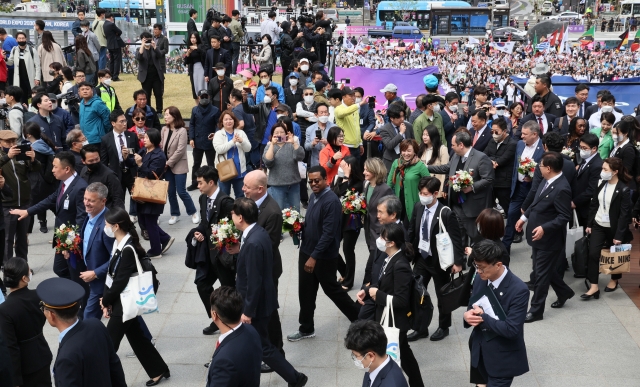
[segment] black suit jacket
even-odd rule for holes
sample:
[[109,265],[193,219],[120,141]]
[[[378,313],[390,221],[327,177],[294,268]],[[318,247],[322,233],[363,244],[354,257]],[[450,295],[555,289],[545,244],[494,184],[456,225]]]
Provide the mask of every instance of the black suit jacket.
[[219,253],[219,251],[211,242],[210,238],[212,233],[211,226],[218,223],[221,219],[227,217],[231,222],[231,212],[233,208],[234,199],[230,197],[220,190],[217,195],[214,201],[208,219],[206,215],[208,197],[202,193],[198,200],[200,207],[200,223],[195,229],[205,236],[205,241],[208,247],[210,260],[210,263],[214,263]]
[[494,169],[495,176],[494,181],[494,188],[511,188],[513,175],[514,163],[517,141],[512,136],[507,136],[500,146],[492,139],[489,142],[484,151],[484,152],[491,160],[496,162],[499,166]]
[[565,115],[566,116],[559,117],[554,120],[553,129],[553,130],[561,135],[567,136],[569,132],[569,129],[570,121],[569,117]]
[[10,293],[4,303],[0,304],[0,334],[4,337],[10,356],[9,364],[12,371],[13,386],[23,386],[23,375],[29,374],[50,366],[52,359],[52,355],[47,342],[43,335],[43,327],[46,320],[39,308],[40,299],[35,290],[31,290],[25,287]]
[[190,19],[187,22],[187,41],[189,41],[191,33],[195,33],[199,35],[196,23],[192,18],[188,18]]
[[[529,245],[540,250],[552,251],[559,250],[564,251],[565,247],[566,231],[566,225],[572,217],[571,202],[571,188],[568,182],[561,177],[550,184],[544,192],[541,192],[545,185],[546,181],[540,184],[532,203],[525,212],[528,222],[526,229],[526,235]],[[542,238],[536,241],[532,241],[532,234],[534,229],[541,226],[544,231]]]
[[[117,176],[119,180],[123,180],[123,173],[122,169],[125,163],[121,164],[115,137],[113,132],[109,132],[101,138],[100,153],[100,158],[101,162],[108,166]],[[136,153],[140,150],[139,142],[137,136],[133,133],[127,130],[123,131],[123,139],[126,148],[134,148]],[[133,170],[128,168],[128,173],[133,176]],[[131,155],[128,157],[132,158],[135,156]]]
[[[545,133],[541,133],[540,137],[542,138],[543,135],[550,131],[554,131],[554,123],[557,117],[554,115],[547,113],[543,113],[543,119],[546,119],[547,125],[547,130]],[[517,136],[520,139],[521,129],[526,122],[530,121],[534,121],[538,124],[537,118],[532,112],[522,118],[519,128]]]
[[362,387],[404,387],[408,386],[407,381],[400,366],[392,359],[390,358],[388,363],[380,370],[372,384],[370,384],[370,380],[369,373],[366,373],[363,379]]
[[[87,216],[84,204],[84,194],[87,184],[85,180],[81,178],[78,173],[68,187],[66,187],[62,196],[58,201],[62,185],[62,181],[56,191],[40,202],[28,208],[28,213],[31,215],[45,212],[46,210],[50,210],[56,214],[55,223],[56,228],[63,224],[81,226]],[[68,208],[65,209],[64,204],[66,200],[69,200]],[[55,247],[56,239],[54,236],[53,243]]]
[[[610,226],[614,233],[613,239],[622,241],[622,243],[628,243],[634,238],[629,228],[632,219],[632,215],[630,197],[630,189],[623,182],[619,180],[615,188],[608,210],[610,221]],[[587,227],[593,227],[598,207],[602,205],[599,200],[599,195],[607,182],[602,182],[595,190],[592,199],[590,203]],[[608,244],[613,241],[605,241]],[[635,202],[640,204],[640,201]]]
[[[483,153],[485,149],[492,138],[491,129],[490,127],[486,126],[482,132],[479,136],[473,148]],[[470,134],[472,138],[472,140],[475,136],[476,132],[474,129],[470,129]]]
[[[441,231],[439,225],[440,216],[442,218],[443,224],[450,237],[453,244],[454,260],[454,264],[464,266],[464,245],[461,232],[460,225],[456,216],[451,209],[445,209],[442,203],[438,202],[436,205],[435,214],[431,221],[430,236],[429,242],[430,244],[431,256],[427,258],[427,266],[440,268],[439,258],[436,241],[436,235]],[[411,220],[409,224],[409,238],[415,249],[415,259],[422,259],[418,248],[420,241],[420,231],[422,227],[422,220],[425,208],[419,201],[414,207]]]
[[205,60],[204,73],[205,77],[207,77],[211,80],[212,78],[217,77],[217,75],[213,67],[220,62],[224,63],[225,67],[225,76],[227,76],[226,73],[231,67],[231,57],[228,51],[221,47],[215,54],[212,48],[207,50]]
[[112,341],[107,329],[99,319],[87,319],[78,322],[72,329],[67,332],[59,345],[58,353],[55,361],[53,373],[56,386],[108,387],[127,387],[121,362],[114,349]]
[[[377,205],[381,198],[390,195],[395,195],[393,191],[385,182],[377,185],[373,188],[373,192],[367,205],[370,210],[368,211],[364,218],[364,223],[365,239],[370,251],[371,250],[376,250],[375,240],[379,237],[380,231],[380,224],[377,219]],[[368,182],[364,189],[365,196],[369,186]]]
[[117,24],[105,19],[103,29],[104,33],[107,40],[107,48],[110,50],[121,49],[119,48],[125,47],[125,43],[121,38],[122,31],[115,25]]
[[255,223],[254,226],[242,240],[240,251],[238,255],[236,288],[242,294],[244,301],[243,315],[253,318],[268,318],[278,307],[277,295],[271,273],[273,273],[273,260],[271,239],[265,229]]
[[[393,310],[395,319],[394,323],[396,328],[406,332],[410,329],[409,315],[410,311],[410,298],[412,290],[413,276],[410,263],[402,250],[401,250],[390,259],[378,283],[378,289],[375,300],[376,306],[376,321],[380,321],[382,316],[383,311],[387,303],[387,296],[393,296]],[[365,293],[369,294],[368,289],[365,289]]]
[[138,62],[138,72],[137,79],[143,84],[147,78],[150,65],[148,64],[153,63],[154,66],[160,80],[164,80],[164,75],[166,67],[166,61],[165,56],[158,46],[155,48],[145,49],[141,55],[138,49],[136,50],[135,57]]
[[233,387],[259,387],[260,383],[260,367],[262,359],[262,348],[259,334],[253,327],[247,324],[241,324],[234,332],[229,334],[220,344],[214,353],[208,370],[207,387],[216,387],[220,386]]
[[290,87],[284,88],[285,98],[285,104],[288,105],[295,113],[296,107],[298,102],[303,102],[303,88],[299,84],[296,89],[295,93],[292,93]]
[[[621,148],[617,148],[613,156],[621,159],[623,164],[631,176],[635,176],[637,172],[635,167],[636,159],[636,151],[630,141]],[[635,179],[632,178],[628,184],[630,189],[635,189],[636,185]]]
[[576,207],[576,211],[580,217],[587,218],[589,214],[589,206],[598,185],[603,164],[601,157],[597,153],[588,163],[583,166],[582,170],[578,170],[575,178],[571,186],[572,190],[572,200]]
[[[360,288],[364,289],[368,286],[377,286],[379,279],[379,275],[382,268],[384,264],[384,261],[387,256],[385,252],[378,250],[374,244],[374,251],[371,251],[366,265],[363,280],[363,284]],[[403,222],[398,222],[399,225],[403,226],[403,230],[405,239],[405,242],[410,242],[408,230],[404,226]]]
[[279,249],[283,219],[282,218],[282,212],[276,201],[269,195],[268,195],[259,207],[259,214],[257,224],[265,229],[269,235],[272,244],[273,262],[273,276],[274,280],[280,277],[283,271],[282,261]]
[[[492,377],[512,377],[521,375],[529,371],[523,328],[529,300],[529,290],[522,280],[509,271],[496,290],[496,295],[506,315],[506,320],[496,320],[483,313],[483,322],[473,328],[470,339],[471,353],[471,366],[478,367],[481,355],[487,371]],[[488,286],[488,281],[476,277],[473,286],[472,296],[481,292]],[[489,341],[482,332],[487,330],[492,331],[498,335]],[[471,326],[464,321],[465,329]],[[472,309],[472,305],[468,305],[468,310]]]
[[[522,210],[526,211],[529,206],[533,201],[536,195],[539,185],[543,178],[538,165],[535,170],[534,175],[532,180],[532,184],[528,194],[525,200],[522,205]],[[563,154],[563,165],[562,169],[563,177],[566,179],[571,187],[576,174],[575,165],[569,156]]]

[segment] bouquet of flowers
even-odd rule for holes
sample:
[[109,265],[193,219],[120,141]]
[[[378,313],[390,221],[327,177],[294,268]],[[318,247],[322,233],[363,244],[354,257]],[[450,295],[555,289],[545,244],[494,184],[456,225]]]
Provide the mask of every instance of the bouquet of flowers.
[[76,269],[76,254],[80,254],[81,248],[81,239],[78,231],[80,226],[67,225],[63,223],[58,228],[54,230],[54,236],[56,241],[55,250],[58,254],[67,251],[69,254],[69,260],[72,267]]
[[533,177],[535,169],[537,165],[537,164],[534,160],[527,157],[521,157],[518,167],[517,172],[527,177]]
[[569,156],[572,160],[575,159],[575,154],[571,148],[564,147],[561,152],[563,154]]
[[299,242],[301,238],[302,224],[304,218],[300,214],[298,211],[293,208],[290,208],[282,210],[283,221],[282,230],[283,233],[287,232],[291,235],[293,239],[294,245],[299,246]]
[[231,247],[233,245],[240,243],[241,234],[239,230],[235,227],[234,223],[225,217],[220,220],[217,224],[211,226],[212,234],[210,238],[212,243],[220,250]]
[[365,195],[357,192],[353,189],[346,191],[344,196],[340,198],[343,214],[348,215],[347,227],[356,231],[360,229],[362,225],[362,215],[366,214],[367,210]]
[[[450,176],[449,178],[452,189],[456,192],[460,192],[463,188],[470,187],[473,185],[473,168],[468,171],[462,170],[458,170],[454,176]],[[467,196],[463,193],[460,193],[458,197],[458,203],[463,203]]]

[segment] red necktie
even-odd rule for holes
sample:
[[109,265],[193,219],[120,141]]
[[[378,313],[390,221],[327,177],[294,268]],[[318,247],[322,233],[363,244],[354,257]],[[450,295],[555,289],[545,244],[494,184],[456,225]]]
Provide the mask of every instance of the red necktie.
[[218,340],[216,343],[216,349],[215,347],[216,351],[220,345],[220,341]]
[[62,197],[65,190],[65,186],[64,181],[61,186],[61,190],[57,200],[57,203],[58,205],[61,198]]
[[479,136],[479,131],[475,131],[477,132],[475,133],[472,146],[476,146],[475,145]]
[[541,117],[538,117],[538,121],[540,128],[541,135],[545,134],[542,132],[544,132],[544,128]]

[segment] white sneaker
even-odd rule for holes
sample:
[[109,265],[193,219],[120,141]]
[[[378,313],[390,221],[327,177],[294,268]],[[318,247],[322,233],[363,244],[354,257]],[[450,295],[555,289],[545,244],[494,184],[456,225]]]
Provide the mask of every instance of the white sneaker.
[[201,218],[198,211],[192,215],[192,222],[195,224],[199,224],[201,220]]
[[130,216],[130,219],[132,223],[136,223],[138,220],[137,216]]
[[180,219],[176,216],[172,216],[168,222],[169,225],[173,225],[177,223],[179,220]]

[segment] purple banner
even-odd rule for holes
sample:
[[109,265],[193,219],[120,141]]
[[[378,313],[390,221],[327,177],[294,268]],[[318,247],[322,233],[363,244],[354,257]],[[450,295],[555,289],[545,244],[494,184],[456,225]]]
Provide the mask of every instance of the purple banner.
[[356,35],[366,35],[368,34],[368,30],[372,29],[375,30],[379,30],[383,29],[383,26],[346,26],[346,31],[349,36]]
[[386,109],[387,102],[384,97],[384,93],[380,91],[388,84],[392,83],[398,87],[397,95],[400,97],[413,109],[415,108],[415,100],[418,95],[427,93],[422,78],[426,75],[439,73],[438,66],[432,66],[423,69],[407,70],[381,69],[372,69],[361,67],[342,68],[337,66],[336,71],[336,82],[346,78],[350,79],[349,87],[353,88],[358,86],[363,88],[366,96],[376,96],[376,109]]
[[569,33],[584,33],[585,31],[585,26],[583,25],[569,25],[568,27]]

